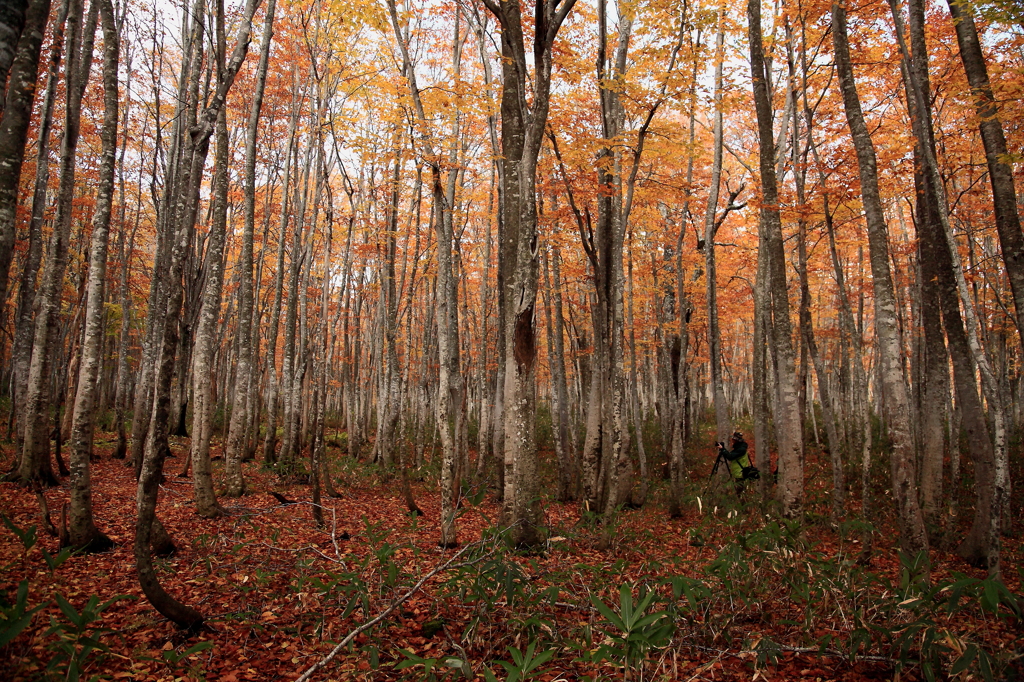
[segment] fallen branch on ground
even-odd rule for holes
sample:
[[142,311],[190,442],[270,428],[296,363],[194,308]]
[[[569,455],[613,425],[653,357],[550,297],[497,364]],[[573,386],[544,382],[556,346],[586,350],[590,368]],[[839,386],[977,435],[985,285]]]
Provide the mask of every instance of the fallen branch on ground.
[[[389,606],[375,617],[365,622],[352,630],[340,641],[328,655],[308,668],[301,676],[297,678],[296,682],[305,682],[310,679],[312,675],[324,667],[360,634],[370,629],[385,619],[401,605],[420,590],[427,581],[441,572],[454,568],[460,568],[474,564],[493,554],[497,547],[493,547],[490,551],[476,558],[460,563],[455,563],[457,559],[465,555],[473,549],[484,545],[485,541],[480,541],[468,544],[443,563],[437,565],[427,573],[414,585],[400,597],[391,602]],[[490,541],[499,543],[500,539],[495,539]]]

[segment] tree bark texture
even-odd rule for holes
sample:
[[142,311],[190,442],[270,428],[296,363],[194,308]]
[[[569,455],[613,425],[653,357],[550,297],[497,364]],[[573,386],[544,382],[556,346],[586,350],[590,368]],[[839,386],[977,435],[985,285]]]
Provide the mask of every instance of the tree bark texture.
[[101,133],[102,148],[95,209],[93,219],[85,316],[85,335],[81,350],[78,385],[73,408],[70,463],[71,477],[71,500],[69,516],[69,539],[72,546],[92,550],[104,550],[113,543],[96,527],[93,516],[89,465],[92,454],[100,356],[105,335],[103,301],[116,165],[117,130],[119,117],[118,86],[119,39],[112,0],[95,0],[99,3],[104,45],[102,73],[104,94],[104,115]]
[[[8,275],[12,259],[16,233],[16,210],[21,169],[24,158],[26,138],[31,119],[38,79],[38,68],[42,44],[51,6],[50,0],[31,0],[25,11],[24,22],[11,65],[2,117],[0,121],[0,317],[3,313],[7,296]],[[0,45],[0,59],[4,58]]]
[[24,396],[27,390],[28,376],[34,336],[34,310],[37,291],[37,281],[43,253],[43,225],[45,217],[49,182],[49,155],[54,105],[59,77],[59,68],[64,52],[65,35],[64,30],[69,2],[65,0],[60,5],[52,33],[46,89],[39,116],[35,179],[29,228],[29,243],[19,284],[18,305],[16,315],[15,337],[12,350],[13,390],[12,402],[15,408],[11,417],[17,420],[18,441],[23,440],[25,428]]
[[886,419],[894,448],[890,458],[893,497],[897,508],[901,548],[912,556],[928,551],[928,541],[916,492],[915,447],[911,426],[910,403],[901,365],[902,350],[898,334],[896,304],[890,267],[887,229],[879,192],[875,152],[861,108],[853,73],[846,26],[846,9],[834,2],[832,8],[833,41],[839,78],[847,119],[857,156],[863,203],[867,225],[875,311],[875,327],[879,350],[881,378],[886,402]]
[[983,142],[993,196],[993,205],[1002,254],[1014,298],[1018,333],[1024,335],[1024,234],[1021,227],[1012,167],[1009,161],[1008,149],[994,93],[992,89],[971,6],[961,0],[947,0],[954,24],[961,58],[975,101],[979,129]]
[[536,345],[535,312],[538,272],[537,253],[538,247],[536,193],[536,174],[538,157],[547,121],[552,67],[552,47],[562,23],[575,4],[575,0],[542,0],[535,5],[533,101],[528,101],[526,47],[520,3],[516,0],[483,0],[501,25],[503,87],[500,108],[502,124],[502,231],[500,267],[504,288],[504,395],[503,399],[504,475],[503,519],[511,531],[510,539],[515,545],[534,546],[540,541],[539,482],[537,476],[537,456],[534,430]]
[[239,268],[238,336],[239,342],[235,390],[233,395],[229,429],[225,447],[225,473],[227,489],[235,491],[244,489],[241,470],[247,425],[250,392],[254,390],[253,349],[255,342],[252,325],[254,304],[253,261],[253,247],[255,224],[255,199],[256,151],[257,137],[267,77],[270,46],[272,41],[276,0],[267,1],[255,89],[246,129],[243,180],[243,229]]
[[56,350],[61,294],[68,255],[68,242],[70,238],[76,157],[80,126],[81,102],[91,65],[93,37],[96,21],[95,4],[83,29],[83,10],[80,0],[73,0],[69,8],[66,52],[68,56],[66,69],[67,101],[65,112],[65,129],[61,147],[60,176],[56,212],[40,289],[32,352],[25,396],[25,435],[18,475],[24,482],[55,483],[50,464],[50,369]]
[[795,380],[795,358],[787,289],[785,257],[775,168],[776,158],[771,111],[763,49],[759,0],[749,0],[747,9],[754,99],[758,125],[760,170],[762,194],[761,198],[760,229],[764,234],[770,286],[766,294],[771,298],[773,345],[777,357],[776,380],[776,408],[774,412],[778,445],[778,495],[783,515],[790,519],[802,516],[804,491],[802,423]]

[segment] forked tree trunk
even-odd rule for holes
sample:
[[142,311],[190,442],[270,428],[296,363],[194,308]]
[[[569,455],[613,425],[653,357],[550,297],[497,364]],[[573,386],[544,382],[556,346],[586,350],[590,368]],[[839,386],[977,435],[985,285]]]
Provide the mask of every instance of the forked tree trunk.
[[536,172],[539,153],[547,122],[552,65],[552,47],[562,23],[575,4],[575,0],[566,0],[559,4],[552,0],[542,0],[535,5],[537,31],[534,36],[532,101],[528,100],[526,48],[520,3],[516,0],[483,0],[502,25],[502,66],[504,87],[501,94],[502,144],[502,252],[500,260],[504,289],[504,394],[503,398],[504,474],[503,524],[510,527],[510,540],[514,545],[533,546],[540,542],[540,513],[535,434],[535,400],[537,255]]
[[[597,178],[599,186],[608,188],[611,194],[599,193],[596,241],[601,241],[597,256],[601,264],[596,270],[595,284],[604,284],[597,297],[599,307],[603,301],[604,342],[598,350],[604,365],[605,387],[601,409],[601,452],[605,497],[600,510],[608,515],[628,500],[633,477],[628,426],[624,343],[624,252],[626,221],[623,211],[623,188],[621,147],[603,149],[598,154],[611,160],[610,164],[599,164]],[[628,49],[632,31],[632,18],[627,14],[619,17],[618,42],[611,64],[605,61],[604,48],[607,35],[604,13],[605,0],[599,3],[601,27],[599,41],[598,71],[604,139],[615,139],[624,127],[624,112],[617,84],[625,79]],[[605,74],[609,65],[611,73]]]

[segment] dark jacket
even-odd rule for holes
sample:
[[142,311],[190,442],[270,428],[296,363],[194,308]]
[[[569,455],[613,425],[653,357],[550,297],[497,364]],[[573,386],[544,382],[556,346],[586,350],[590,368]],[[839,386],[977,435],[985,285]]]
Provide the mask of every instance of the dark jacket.
[[745,440],[733,440],[733,450],[728,450],[722,447],[722,453],[726,460],[729,467],[730,473],[734,480],[743,480],[743,469],[752,466],[747,452],[748,446]]

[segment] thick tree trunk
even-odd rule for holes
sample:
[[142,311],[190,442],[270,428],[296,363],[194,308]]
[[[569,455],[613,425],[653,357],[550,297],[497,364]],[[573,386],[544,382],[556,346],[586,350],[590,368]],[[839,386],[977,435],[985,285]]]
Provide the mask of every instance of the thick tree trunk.
[[56,353],[62,285],[67,262],[72,216],[72,205],[82,98],[92,60],[93,35],[96,23],[96,5],[90,12],[86,27],[82,27],[83,13],[81,1],[73,0],[68,12],[67,55],[67,104],[65,110],[65,129],[61,149],[60,178],[55,219],[39,294],[32,353],[25,396],[25,437],[18,475],[25,482],[35,482],[47,485],[55,482],[50,465],[49,435],[51,402],[49,392],[51,362]]
[[81,348],[80,374],[74,402],[71,441],[71,500],[69,518],[69,541],[72,546],[100,552],[113,544],[96,526],[93,518],[89,463],[92,455],[98,373],[105,334],[103,305],[109,235],[116,168],[116,152],[118,117],[118,85],[119,39],[112,0],[96,0],[100,6],[104,45],[104,55],[102,71],[104,94],[104,117],[101,132],[101,155],[95,211],[93,217],[85,322],[85,338]]
[[245,490],[241,467],[245,452],[245,436],[249,420],[250,394],[255,392],[253,362],[257,334],[253,333],[254,288],[253,279],[253,247],[255,223],[255,192],[256,143],[268,69],[269,52],[272,39],[276,0],[268,0],[256,77],[256,87],[246,129],[243,185],[243,229],[239,268],[238,336],[239,344],[235,390],[233,395],[230,422],[225,448],[225,469],[226,487],[232,491]]
[[[225,114],[223,110],[217,120],[212,219],[206,254],[206,277],[193,353],[194,377],[193,390],[194,402],[192,432],[189,457],[192,464],[196,513],[201,517],[214,518],[224,514],[214,493],[210,456],[210,443],[212,436],[212,416],[214,405],[212,386],[212,362],[217,346],[216,329],[220,314],[224,267],[224,250],[226,231],[228,200],[228,134]],[[217,37],[220,54],[223,55],[223,17],[218,17]]]
[[29,243],[20,279],[14,341],[11,356],[13,393],[11,419],[17,419],[18,442],[23,440],[25,428],[24,397],[27,389],[28,375],[34,335],[34,306],[37,289],[37,281],[43,253],[43,234],[42,229],[45,218],[49,178],[49,153],[54,105],[65,40],[64,30],[69,2],[65,0],[60,5],[54,25],[50,53],[46,89],[39,116],[36,162],[36,172],[29,229]]
[[869,248],[875,305],[875,328],[879,346],[880,366],[886,404],[886,414],[893,451],[890,458],[893,497],[896,505],[900,530],[900,543],[903,550],[912,556],[928,551],[928,541],[916,492],[916,479],[914,461],[916,451],[911,427],[910,403],[902,371],[901,358],[902,352],[897,330],[896,305],[890,268],[887,230],[878,187],[878,178],[874,148],[862,113],[853,73],[847,36],[845,8],[835,2],[832,6],[832,29],[837,68],[848,123],[857,155],[863,202],[868,231]]
[[[7,293],[8,275],[14,250],[19,184],[27,134],[31,119],[38,80],[38,68],[42,43],[50,11],[51,0],[32,0],[25,9],[24,22],[10,68],[10,74],[0,126],[0,318],[3,314]],[[2,48],[0,44],[0,59],[3,59]]]
[[779,481],[778,494],[784,517],[799,518],[803,512],[803,444],[795,374],[795,359],[787,289],[785,257],[775,167],[776,163],[771,111],[763,49],[759,0],[749,0],[747,8],[754,98],[758,124],[761,196],[760,230],[764,233],[769,278],[772,315],[773,344],[777,359],[775,420],[779,451]]
[[[633,476],[628,425],[625,366],[624,307],[624,248],[626,221],[623,214],[623,192],[621,148],[602,150],[613,162],[605,168],[599,165],[598,184],[613,191],[610,195],[598,194],[598,230],[604,238],[599,258],[602,262],[606,310],[605,325],[606,343],[600,349],[608,353],[605,359],[607,389],[602,414],[602,458],[607,479],[603,511],[608,514],[628,501]],[[615,139],[624,128],[624,112],[617,88],[604,80],[605,59],[599,55],[599,77],[601,84],[602,115],[605,139]],[[632,21],[628,14],[619,17],[618,36],[611,77],[619,83],[624,78]],[[602,37],[608,32],[602,28]]]
[[539,152],[547,121],[552,63],[552,47],[559,28],[576,1],[567,0],[556,8],[555,0],[544,0],[536,4],[536,24],[540,30],[534,35],[534,65],[533,101],[528,101],[526,52],[520,3],[516,0],[484,1],[502,25],[502,54],[503,86],[500,109],[502,124],[502,253],[500,261],[504,288],[504,388],[503,405],[504,467],[503,522],[511,529],[510,539],[516,546],[534,546],[540,542],[540,513],[535,434],[535,395],[536,345],[535,310],[537,287],[537,244],[536,171]]

